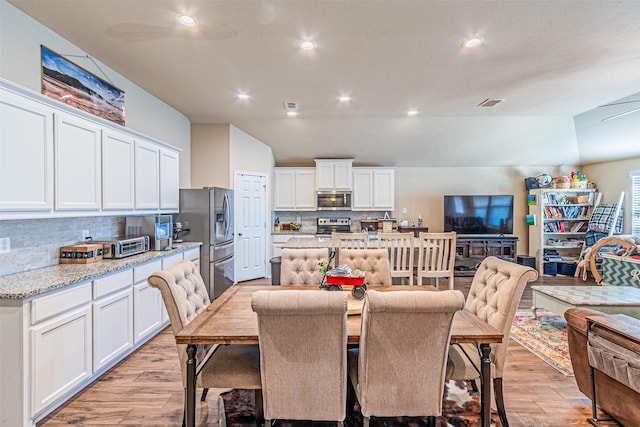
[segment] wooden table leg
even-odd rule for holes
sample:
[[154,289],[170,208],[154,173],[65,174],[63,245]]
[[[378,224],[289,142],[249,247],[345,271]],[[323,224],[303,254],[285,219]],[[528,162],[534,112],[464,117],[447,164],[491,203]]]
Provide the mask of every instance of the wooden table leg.
[[185,421],[186,427],[195,427],[195,412],[196,390],[196,352],[197,346],[193,344],[189,344],[186,350],[187,354],[186,369],[186,379],[185,402]]
[[480,344],[481,358],[481,425],[484,427],[489,427],[491,424],[491,370],[491,344]]

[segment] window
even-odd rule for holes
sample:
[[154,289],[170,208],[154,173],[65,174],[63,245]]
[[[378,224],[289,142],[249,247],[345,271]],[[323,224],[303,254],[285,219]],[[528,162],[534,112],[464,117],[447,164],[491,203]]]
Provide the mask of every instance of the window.
[[640,235],[640,171],[631,172],[632,186],[632,235]]

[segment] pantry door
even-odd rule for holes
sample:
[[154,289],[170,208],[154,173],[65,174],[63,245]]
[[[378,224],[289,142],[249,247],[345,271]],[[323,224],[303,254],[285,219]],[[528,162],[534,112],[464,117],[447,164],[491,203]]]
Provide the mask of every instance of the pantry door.
[[235,203],[235,281],[239,282],[266,277],[266,268],[266,175],[257,173],[246,173],[236,172],[234,189]]

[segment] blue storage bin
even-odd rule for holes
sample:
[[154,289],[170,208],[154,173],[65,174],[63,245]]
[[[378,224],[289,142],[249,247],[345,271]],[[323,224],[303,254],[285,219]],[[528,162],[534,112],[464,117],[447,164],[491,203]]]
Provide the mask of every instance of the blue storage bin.
[[554,262],[546,262],[548,263],[544,263],[543,270],[543,274],[553,276],[557,275],[558,269],[558,263]]

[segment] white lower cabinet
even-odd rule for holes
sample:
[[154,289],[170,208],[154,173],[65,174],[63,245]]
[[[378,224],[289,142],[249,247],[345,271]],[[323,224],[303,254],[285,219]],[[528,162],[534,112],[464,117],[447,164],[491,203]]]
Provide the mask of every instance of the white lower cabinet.
[[162,265],[161,261],[157,261],[134,268],[134,285],[133,289],[134,311],[134,342],[137,344],[145,340],[158,330],[163,324],[164,308],[164,304],[159,290],[150,286],[147,280],[148,276],[154,272],[162,270]]
[[134,345],[133,334],[133,291],[130,284],[126,289],[95,301],[93,305],[93,330],[94,338],[93,361],[94,371],[97,372],[111,364]]
[[92,312],[91,305],[87,304],[55,317],[50,320],[31,328],[31,417],[36,416],[43,410],[70,391],[92,376]]

